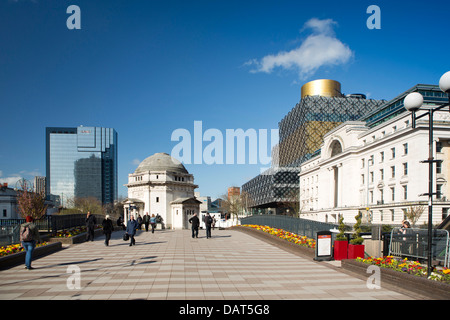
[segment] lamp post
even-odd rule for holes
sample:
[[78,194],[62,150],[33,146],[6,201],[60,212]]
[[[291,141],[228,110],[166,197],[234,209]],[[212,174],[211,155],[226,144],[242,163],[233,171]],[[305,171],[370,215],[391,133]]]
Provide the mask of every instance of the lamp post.
[[423,97],[419,92],[414,92],[407,95],[404,100],[404,107],[409,111],[411,111],[412,117],[412,128],[416,128],[416,120],[426,116],[429,116],[429,155],[427,160],[421,161],[423,163],[428,163],[429,169],[429,180],[428,193],[422,194],[428,196],[428,243],[427,272],[428,277],[431,275],[432,263],[432,197],[438,193],[433,193],[433,163],[440,160],[434,160],[433,153],[433,118],[434,112],[440,111],[445,107],[450,107],[450,71],[444,74],[440,79],[439,86],[441,90],[449,95],[449,104],[445,104],[432,108],[426,108],[426,112],[416,117],[416,112],[423,106]]

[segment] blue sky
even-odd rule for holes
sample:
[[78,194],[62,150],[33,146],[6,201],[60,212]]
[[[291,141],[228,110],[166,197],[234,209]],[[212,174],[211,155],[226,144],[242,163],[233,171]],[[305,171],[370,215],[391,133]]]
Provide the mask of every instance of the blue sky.
[[[135,170],[139,162],[157,152],[171,152],[177,142],[170,141],[173,130],[184,128],[193,133],[194,121],[202,121],[203,130],[213,128],[225,133],[225,129],[276,129],[280,120],[300,101],[300,86],[309,81],[322,78],[334,79],[341,83],[343,93],[365,93],[369,98],[390,100],[418,83],[437,84],[441,75],[450,69],[448,31],[448,15],[450,3],[442,1],[319,1],[164,1],[0,0],[0,102],[2,134],[0,140],[0,182],[12,183],[20,177],[31,179],[36,175],[45,175],[45,126],[99,126],[115,128],[119,136],[119,194],[126,196],[127,175]],[[214,198],[225,193],[228,186],[239,186],[260,173],[261,164],[227,165],[186,164],[186,168],[194,175],[202,195],[209,195]],[[81,10],[81,30],[69,30],[66,25],[68,5],[77,4]],[[366,22],[370,15],[365,10],[373,3],[381,8],[381,29],[367,29]]]

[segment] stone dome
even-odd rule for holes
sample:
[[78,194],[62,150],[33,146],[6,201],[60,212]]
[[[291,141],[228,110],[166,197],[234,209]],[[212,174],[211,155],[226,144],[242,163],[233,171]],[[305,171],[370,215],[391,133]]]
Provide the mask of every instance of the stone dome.
[[166,153],[155,153],[155,154],[147,158],[141,162],[135,171],[135,173],[138,173],[152,171],[169,171],[179,173],[188,174],[188,172],[182,163],[178,160],[172,157]]

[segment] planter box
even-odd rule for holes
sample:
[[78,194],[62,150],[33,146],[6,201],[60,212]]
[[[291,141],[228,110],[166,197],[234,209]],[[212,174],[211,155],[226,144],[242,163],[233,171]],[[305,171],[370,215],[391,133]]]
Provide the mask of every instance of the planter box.
[[[396,287],[404,289],[437,300],[450,300],[450,285],[445,283],[427,279],[423,277],[416,276],[387,268],[379,267],[380,275],[381,287],[387,283]],[[354,260],[345,259],[340,262],[342,268],[356,273],[365,278],[371,277],[372,273],[367,273],[367,268],[371,265]]]
[[349,244],[348,247],[348,259],[355,259],[359,257],[362,258],[364,258],[364,245],[357,245]]
[[[57,242],[59,242],[63,244],[74,244],[81,243],[86,241],[86,232],[79,234],[72,237],[65,238],[63,237],[55,237],[49,238],[48,242],[52,243]],[[97,236],[103,235],[103,229],[96,229],[94,232],[94,237],[99,237]]]
[[342,240],[335,240],[334,243],[334,260],[338,260],[347,259],[348,257],[348,241]]
[[[26,251],[20,252],[0,257],[0,270],[6,269],[17,265],[25,263],[25,257]],[[47,245],[35,248],[33,252],[33,261],[38,258],[42,257],[60,250],[62,248],[62,244],[59,242],[51,243]]]

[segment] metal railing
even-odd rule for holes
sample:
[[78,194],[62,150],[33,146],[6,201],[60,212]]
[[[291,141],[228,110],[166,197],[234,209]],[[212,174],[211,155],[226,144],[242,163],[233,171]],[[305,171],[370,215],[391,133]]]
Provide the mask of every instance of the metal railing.
[[16,243],[19,243],[20,239],[19,238],[19,234],[20,224],[18,225],[17,225],[0,226],[0,246],[5,246]]
[[328,231],[337,228],[337,224],[326,223],[322,222],[287,216],[281,215],[255,215],[240,219],[242,224],[248,224],[263,225],[285,230],[299,235],[314,239],[316,238],[316,233],[319,231]]
[[[54,215],[44,216],[32,222],[37,225],[37,226],[40,231],[47,232],[55,235],[58,231],[78,227],[85,226],[86,214],[71,214],[69,215]],[[21,224],[25,223],[25,219],[0,219],[0,245],[4,246],[16,243],[19,243],[19,233]],[[105,216],[95,214],[97,224],[101,224]]]
[[[389,255],[421,261],[425,261],[428,260],[428,230],[424,229],[408,228],[410,229],[394,228],[390,234],[389,245]],[[450,264],[450,242],[449,233],[447,230],[439,229],[432,229],[432,259],[443,264],[444,266],[448,268]]]

